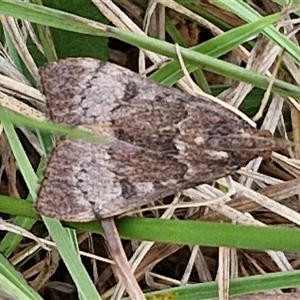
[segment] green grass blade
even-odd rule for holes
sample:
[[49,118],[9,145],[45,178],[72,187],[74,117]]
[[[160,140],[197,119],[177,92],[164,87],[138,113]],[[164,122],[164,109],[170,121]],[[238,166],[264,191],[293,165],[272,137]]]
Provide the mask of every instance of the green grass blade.
[[[230,30],[199,45],[192,48],[190,48],[194,51],[208,55],[216,58],[227,53],[239,45],[243,43],[256,34],[263,30],[267,26],[275,22],[280,18],[280,14],[274,14],[258,20],[254,22],[247,24],[241,26]],[[172,61],[161,68],[154,73],[149,77],[153,80],[161,83],[168,86],[171,86],[179,80],[183,76],[183,72],[180,65],[178,61]],[[189,72],[193,72],[199,68],[192,63],[187,63],[186,67]]]
[[60,254],[73,280],[82,299],[91,300],[89,299],[101,300],[101,298],[90,278],[81,260],[76,247],[71,239],[69,234],[62,226],[60,222],[54,219],[43,217],[43,220],[52,238],[55,243]]
[[[230,280],[229,296],[234,296],[246,294],[255,293],[276,289],[293,288],[300,286],[300,271],[291,271],[289,272],[280,272],[268,274],[252,276]],[[146,294],[148,300],[156,300],[159,294],[160,299],[186,300],[193,299],[218,299],[218,288],[216,282],[209,282],[207,283],[195,284],[182,287],[177,287]],[[122,299],[126,300],[129,298],[124,298]]]
[[[93,34],[101,36],[109,36],[148,50],[176,59],[177,57],[175,46],[170,43],[116,28],[75,16],[70,14],[31,4],[8,0],[0,0],[0,13],[9,15],[41,24],[82,33]],[[189,49],[180,47],[181,54],[187,63],[193,64],[206,70],[240,81],[246,82],[258,87],[265,89],[269,86],[271,79],[266,76],[245,69],[232,64]],[[272,91],[282,95],[287,95],[299,99],[300,91],[299,87],[277,79],[273,81]],[[27,13],[21,12],[23,8]],[[35,16],[38,11],[39,16]],[[20,11],[20,5],[22,9]]]
[[[221,224],[219,223],[184,220],[168,220],[144,218],[123,218],[116,220],[117,226],[121,236],[126,239],[139,240],[144,240],[167,243],[182,244],[193,244],[209,246],[225,246],[235,248],[265,250],[276,250],[283,251],[300,252],[300,229],[277,226],[270,226],[264,227],[236,225],[225,223]],[[0,211],[6,213],[18,213],[22,216],[39,220],[39,216],[33,211],[31,203],[18,199],[0,195]],[[102,229],[97,221],[84,223],[63,223],[68,227],[84,231],[101,234],[103,233]]]
[[91,132],[86,131],[78,129],[77,127],[60,124],[49,121],[40,121],[24,116],[16,114],[5,109],[0,108],[0,121],[10,123],[16,126],[25,126],[34,130],[38,130],[43,133],[45,132],[55,134],[66,136],[71,139],[81,139],[86,141],[93,142],[101,144],[106,142],[104,138]]
[[[248,22],[253,22],[263,17],[260,14],[244,1],[240,0],[225,1],[221,0],[214,0],[214,4],[228,11],[232,12],[244,20]],[[283,34],[278,31],[274,26],[270,25],[270,26],[266,27],[263,31],[267,37],[268,37],[275,43],[285,50],[293,59],[299,66],[300,62],[300,51],[299,47]]]
[[38,178],[37,177],[27,156],[22,146],[18,136],[12,123],[1,120],[6,135],[11,149],[14,155],[14,156],[18,163],[21,173],[33,199],[37,197],[36,191]]
[[15,269],[4,256],[0,252],[0,299],[13,299],[22,300],[26,299],[35,300],[42,300],[41,296],[31,288],[21,274],[17,271]]

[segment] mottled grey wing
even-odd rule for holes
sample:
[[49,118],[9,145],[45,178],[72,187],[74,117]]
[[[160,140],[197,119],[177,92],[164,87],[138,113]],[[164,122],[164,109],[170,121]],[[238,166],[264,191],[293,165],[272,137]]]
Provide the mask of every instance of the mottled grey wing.
[[[198,158],[199,166],[189,166],[187,158],[185,162],[180,162],[177,157],[157,152],[146,151],[118,141],[112,147],[102,147],[86,142],[70,140],[60,140],[51,155],[40,188],[36,207],[37,211],[44,215],[66,221],[88,221],[96,218],[103,218],[116,215],[136,208],[159,198],[164,197],[182,189],[215,179],[231,173],[238,167],[238,163],[231,166],[228,155],[218,159],[218,163],[208,165],[205,160],[211,158],[204,153]],[[198,167],[201,172],[195,173]]]
[[212,104],[181,92],[149,81],[130,71],[112,64],[88,58],[71,58],[47,65],[40,73],[51,119],[57,122],[94,128],[95,132],[104,133],[114,138],[115,142],[110,146],[102,146],[80,141],[61,140],[53,151],[39,193],[36,209],[42,214],[65,220],[74,220],[85,221],[99,217],[104,218],[130,210],[148,202],[182,189],[213,180],[231,173],[261,153],[268,154],[274,146],[274,141],[261,136],[260,131],[252,128],[243,120],[231,112],[216,104]]
[[[157,194],[160,192],[169,194],[169,188],[160,186],[156,186],[156,182],[151,178],[139,177],[140,168],[132,163],[137,159],[143,158],[148,159],[146,155],[122,143],[116,143],[113,147],[107,148],[80,141],[65,140],[61,140],[53,151],[48,163],[40,189],[36,206],[37,211],[47,216],[63,220],[76,221],[86,221],[97,218],[102,218],[112,216],[138,207],[160,196],[165,196],[166,194]],[[111,155],[118,155],[118,159],[128,161],[120,167],[116,164]],[[160,181],[158,173],[155,181]]]

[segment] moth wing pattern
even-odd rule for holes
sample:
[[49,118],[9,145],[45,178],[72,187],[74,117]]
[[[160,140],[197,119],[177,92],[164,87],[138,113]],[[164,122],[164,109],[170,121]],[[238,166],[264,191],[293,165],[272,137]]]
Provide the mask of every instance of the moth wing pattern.
[[89,58],[71,58],[49,64],[40,71],[44,91],[47,101],[49,118],[54,121],[76,126],[91,127],[97,133],[112,137],[116,141],[111,145],[102,146],[87,142],[61,139],[52,153],[40,189],[36,207],[37,211],[45,215],[63,220],[73,220],[86,221],[97,218],[105,218],[131,210],[156,199],[173,193],[177,191],[219,178],[231,173],[260,154],[268,155],[275,146],[273,139],[262,136],[261,132],[233,113],[216,104],[191,96],[173,88],[168,88],[143,78],[133,72],[113,64]]

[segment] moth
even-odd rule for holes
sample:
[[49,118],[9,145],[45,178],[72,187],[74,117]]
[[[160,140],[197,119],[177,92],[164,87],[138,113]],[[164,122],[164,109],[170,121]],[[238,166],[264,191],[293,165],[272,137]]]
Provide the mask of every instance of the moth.
[[268,157],[278,146],[278,142],[265,132],[251,127],[246,121],[218,104],[209,102],[182,92],[178,89],[166,87],[146,79],[131,71],[116,65],[90,58],[70,58],[51,63],[41,69],[40,74],[43,88],[47,101],[48,115],[52,121],[85,128],[105,137],[110,143],[104,145],[65,138],[60,139],[51,154],[39,192],[36,210],[43,215],[66,221],[84,221],[107,218],[135,209],[156,199],[170,195],[178,191],[228,175],[258,156]]

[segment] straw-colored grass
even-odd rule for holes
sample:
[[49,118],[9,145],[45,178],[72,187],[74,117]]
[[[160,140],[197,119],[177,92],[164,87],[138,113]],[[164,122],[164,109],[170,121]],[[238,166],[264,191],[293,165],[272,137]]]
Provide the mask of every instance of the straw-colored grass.
[[283,1],[247,1],[236,0],[207,2],[162,0],[156,1],[111,0],[45,1],[34,1],[0,0],[1,43],[0,70],[0,117],[1,123],[0,210],[2,214],[0,248],[0,299],[9,295],[16,299],[106,299],[119,299],[124,296],[124,288],[115,278],[113,263],[107,256],[100,226],[97,222],[63,224],[56,220],[38,216],[34,211],[32,203],[36,200],[38,184],[42,177],[46,154],[53,145],[53,134],[83,138],[81,130],[46,122],[44,97],[40,90],[38,68],[46,62],[69,56],[89,56],[104,60],[108,59],[136,70],[143,76],[149,73],[147,67],[151,65],[149,78],[169,86],[174,85],[185,91],[213,101],[224,101],[224,109],[230,109],[258,127],[269,130],[278,137],[292,140],[294,145],[279,153],[274,153],[267,162],[258,157],[230,178],[225,178],[184,191],[170,199],[162,199],[156,203],[159,208],[150,207],[117,221],[120,233],[137,278],[148,299],[228,299],[231,295],[243,300],[246,293],[250,299],[266,299],[270,293],[274,299],[290,299],[299,293],[300,282],[299,261],[300,246],[299,181],[300,155],[299,74],[300,54],[296,0],[285,8]]

